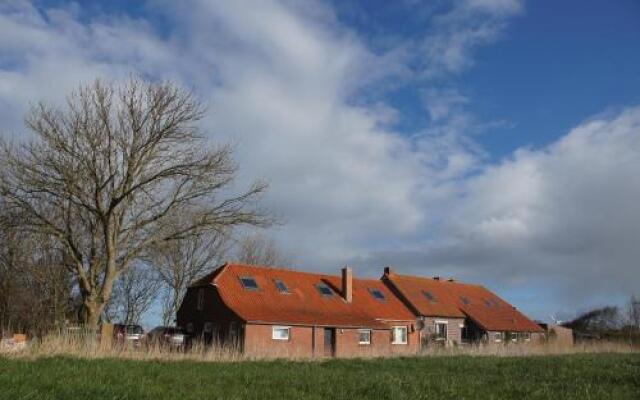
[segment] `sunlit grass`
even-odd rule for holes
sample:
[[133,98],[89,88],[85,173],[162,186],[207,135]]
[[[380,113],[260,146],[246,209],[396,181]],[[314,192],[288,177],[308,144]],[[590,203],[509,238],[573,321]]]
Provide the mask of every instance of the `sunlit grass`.
[[102,359],[84,359],[61,357],[30,359],[0,358],[0,399],[81,399],[98,398],[121,399],[238,399],[242,398],[341,399],[587,399],[638,399],[640,392],[640,357],[637,353],[625,354],[610,354],[606,353],[527,357],[500,357],[440,356],[380,359],[332,360],[319,362],[275,361],[214,362]]

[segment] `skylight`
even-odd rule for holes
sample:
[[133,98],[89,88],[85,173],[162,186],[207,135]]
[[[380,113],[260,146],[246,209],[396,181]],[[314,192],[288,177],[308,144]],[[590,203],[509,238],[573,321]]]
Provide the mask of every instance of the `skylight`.
[[277,288],[280,293],[286,294],[290,293],[289,289],[283,281],[279,279],[275,279],[274,281]]
[[426,299],[430,301],[431,302],[437,302],[437,300],[434,295],[430,292],[428,291],[422,290],[422,292]]
[[317,287],[318,291],[324,296],[333,296],[333,291],[325,284],[321,283],[317,285]]
[[246,276],[244,277],[240,277],[240,280],[245,290],[255,290],[259,289],[257,283],[253,277],[250,277]]
[[467,297],[463,296],[460,297],[460,298],[462,302],[466,305],[469,305],[471,303],[469,299]]
[[371,294],[375,299],[380,300],[382,301],[386,299],[384,294],[378,289],[372,288],[369,289],[369,290]]

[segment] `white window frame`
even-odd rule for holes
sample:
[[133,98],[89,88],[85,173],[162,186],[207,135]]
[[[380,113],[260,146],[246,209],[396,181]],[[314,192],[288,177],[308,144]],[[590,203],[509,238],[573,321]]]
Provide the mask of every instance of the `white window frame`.
[[[291,337],[291,327],[287,326],[273,326],[272,329],[272,339],[274,340],[285,341],[289,341]],[[286,338],[276,335],[276,331],[280,331],[278,330],[286,330],[287,334]]]
[[[407,345],[408,343],[408,327],[406,326],[393,326],[392,329],[392,344],[395,345]],[[403,329],[405,333],[404,336],[405,340],[403,341],[397,341],[396,332],[398,331],[402,331]],[[402,337],[400,334],[400,338]]]
[[438,331],[438,325],[445,325],[446,327],[445,332],[445,336],[443,337],[438,336],[438,339],[448,340],[448,332],[449,330],[448,325],[448,321],[444,320],[435,320],[434,323],[434,330],[437,335]]
[[[361,329],[359,330],[358,331],[358,341],[359,345],[369,345],[371,344],[371,340],[372,332],[370,329]],[[360,335],[363,333],[367,333],[368,335],[368,340],[366,341],[362,341]]]
[[204,288],[200,288],[198,289],[197,298],[197,309],[198,311],[202,311],[204,308]]
[[499,343],[497,342],[502,342],[504,338],[504,336],[503,332],[494,332],[493,334],[493,338],[494,342]]

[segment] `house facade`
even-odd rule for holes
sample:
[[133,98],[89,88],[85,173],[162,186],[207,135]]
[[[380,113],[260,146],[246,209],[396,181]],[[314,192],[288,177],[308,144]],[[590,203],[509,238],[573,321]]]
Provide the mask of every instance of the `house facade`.
[[382,280],[413,312],[419,324],[423,346],[442,344],[447,345],[481,342],[489,343],[518,342],[529,342],[539,340],[545,332],[542,328],[500,297],[482,286],[458,282],[452,279],[430,278],[396,274],[391,267],[386,267]]
[[415,316],[382,280],[370,279],[355,279],[350,268],[343,268],[340,275],[325,275],[282,269],[227,263],[194,284],[189,288],[177,315],[177,322],[191,334],[209,343],[213,342],[236,347],[246,355],[258,357],[332,357],[381,356],[397,354],[414,354],[420,350],[420,334],[417,330]]

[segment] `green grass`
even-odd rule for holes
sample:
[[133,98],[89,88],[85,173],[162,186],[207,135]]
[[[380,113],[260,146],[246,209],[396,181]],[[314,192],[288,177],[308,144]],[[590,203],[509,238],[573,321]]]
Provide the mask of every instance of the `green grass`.
[[224,362],[163,361],[93,360],[66,358],[46,358],[34,360],[0,358],[0,399],[200,399],[356,399],[360,398],[383,399],[640,399],[640,354],[581,354],[577,355],[504,358],[464,356],[365,360],[333,360],[325,362],[288,362],[284,361]]

